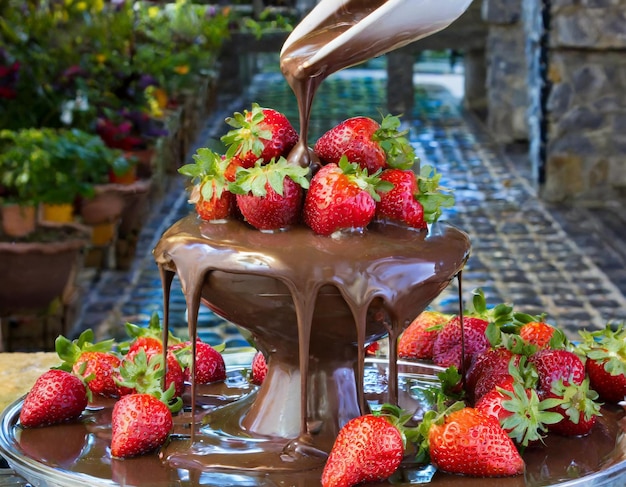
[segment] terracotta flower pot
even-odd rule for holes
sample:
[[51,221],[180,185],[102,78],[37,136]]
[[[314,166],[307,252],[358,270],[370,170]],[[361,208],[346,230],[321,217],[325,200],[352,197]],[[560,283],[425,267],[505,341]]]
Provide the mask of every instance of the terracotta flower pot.
[[129,170],[122,174],[117,174],[111,170],[109,172],[109,182],[115,184],[122,184],[126,185],[134,183],[137,179],[137,167],[133,165]]
[[26,236],[33,232],[36,226],[36,210],[35,206],[24,206],[17,204],[5,204],[0,207],[2,214],[2,227],[5,234],[9,236],[18,238]]
[[82,200],[80,207],[80,213],[83,223],[90,225],[115,222],[119,219],[125,205],[124,192],[124,188],[128,188],[133,185],[108,184],[96,186],[96,192],[93,198],[86,199]]
[[0,309],[3,315],[25,310],[41,310],[47,308],[55,298],[62,296],[78,264],[81,251],[88,241],[88,232],[78,225],[54,225],[41,223],[37,231],[43,231],[47,228],[62,231],[63,237],[53,241],[13,242],[0,242],[0,262],[2,262],[2,279],[0,279]]

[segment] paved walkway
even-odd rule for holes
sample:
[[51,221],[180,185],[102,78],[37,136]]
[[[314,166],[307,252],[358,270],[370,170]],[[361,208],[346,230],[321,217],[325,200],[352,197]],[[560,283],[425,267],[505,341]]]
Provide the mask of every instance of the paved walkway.
[[[624,224],[618,209],[594,210],[552,208],[539,201],[533,187],[526,178],[529,170],[524,154],[501,153],[479,120],[461,111],[455,79],[431,77],[420,80],[418,75],[415,108],[408,125],[410,137],[423,164],[434,164],[443,175],[443,184],[455,191],[456,205],[444,215],[444,219],[468,232],[472,241],[472,254],[463,274],[464,298],[469,300],[472,288],[483,288],[490,306],[505,302],[513,303],[519,311],[535,314],[546,313],[549,319],[565,329],[570,337],[575,338],[579,328],[599,328],[609,321],[626,320],[626,252],[624,248]],[[176,178],[161,204],[154,209],[140,236],[136,260],[130,271],[104,270],[87,297],[78,328],[94,328],[100,337],[119,336],[126,321],[144,325],[154,311],[162,313],[162,296],[159,274],[150,252],[165,229],[192,210],[188,204],[183,181]],[[377,71],[348,70],[332,77],[323,84],[316,99],[311,119],[311,141],[333,125],[350,116],[367,115],[380,119],[380,112],[385,113],[385,78]],[[283,111],[295,124],[297,116],[293,95],[279,74],[267,73],[256,76],[248,94],[236,100],[221,100],[218,110],[212,115],[198,141],[198,146],[207,145],[225,133],[224,117],[249,107],[252,101]],[[204,309],[200,317],[201,337],[212,343],[226,342],[229,347],[246,345],[236,328]],[[184,299],[174,280],[171,321],[178,334],[186,331]],[[458,310],[456,282],[452,284],[433,304],[434,308],[453,313]]]

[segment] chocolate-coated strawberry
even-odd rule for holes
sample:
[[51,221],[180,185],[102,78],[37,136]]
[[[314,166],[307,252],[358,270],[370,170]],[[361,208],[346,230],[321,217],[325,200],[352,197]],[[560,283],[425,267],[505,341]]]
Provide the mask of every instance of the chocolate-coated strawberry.
[[87,390],[83,382],[75,375],[67,371],[52,369],[42,374],[36,381],[26,396],[20,414],[20,423],[24,428],[37,427],[55,424],[76,419],[80,416],[88,403]]
[[350,162],[344,155],[338,164],[331,163],[324,166],[313,176],[305,200],[303,212],[304,221],[315,233],[327,236],[339,231],[363,231],[373,219],[376,207],[376,201],[380,199],[376,191],[389,186],[382,182],[376,174],[370,176],[356,164]]
[[226,123],[233,128],[225,135],[221,139],[228,147],[226,154],[227,159],[235,158],[239,160],[238,165],[244,168],[250,168],[260,159],[265,163],[283,156],[287,156],[290,150],[294,147],[298,140],[297,133],[285,115],[271,108],[264,108],[255,103],[250,110],[246,110],[242,113],[236,112],[233,116],[226,119]]

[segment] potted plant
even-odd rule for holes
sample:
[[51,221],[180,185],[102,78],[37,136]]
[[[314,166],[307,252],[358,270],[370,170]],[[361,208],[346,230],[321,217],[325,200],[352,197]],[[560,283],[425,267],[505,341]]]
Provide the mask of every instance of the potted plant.
[[0,194],[1,202],[0,209],[4,232],[12,237],[23,237],[34,231],[36,223],[36,209],[41,199],[41,189],[47,182],[48,176],[46,168],[50,165],[51,156],[42,146],[45,135],[42,131],[33,129],[15,131],[5,130],[0,131]]
[[125,157],[121,151],[108,148],[99,137],[76,129],[54,129],[48,128],[36,129],[32,128],[13,131],[7,130],[0,131],[0,161],[3,206],[36,207],[40,205],[56,207],[61,206],[72,208],[78,198],[90,198],[94,196],[96,185],[108,182],[111,175],[126,172],[132,167],[133,161]]
[[53,142],[58,142],[59,133],[52,129],[24,129],[15,131],[0,130],[0,194],[3,230],[0,234],[0,259],[3,263],[3,278],[0,282],[0,308],[5,312],[15,312],[23,310],[44,310],[57,298],[61,297],[71,283],[83,249],[88,241],[88,233],[86,229],[75,224],[53,224],[34,221],[29,230],[11,236],[6,229],[9,218],[4,209],[14,207],[34,209],[44,202],[72,201],[82,188],[71,177],[63,178],[58,166],[61,162],[65,163],[53,149]]

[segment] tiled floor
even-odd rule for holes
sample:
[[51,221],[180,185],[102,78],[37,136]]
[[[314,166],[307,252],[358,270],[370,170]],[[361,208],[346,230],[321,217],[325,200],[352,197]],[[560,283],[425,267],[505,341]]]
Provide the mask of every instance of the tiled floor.
[[[421,163],[434,165],[443,175],[442,185],[454,189],[457,204],[444,215],[444,219],[468,232],[472,241],[472,254],[463,274],[464,300],[470,299],[472,289],[482,288],[490,305],[506,302],[514,304],[517,310],[531,314],[546,313],[549,319],[565,329],[570,337],[575,338],[579,328],[600,328],[608,321],[626,320],[626,257],[623,220],[619,211],[552,208],[539,201],[533,187],[524,176],[528,172],[525,157],[501,153],[477,118],[462,112],[458,97],[430,76],[427,83],[417,85],[415,108],[411,117],[404,117]],[[144,325],[153,312],[162,313],[162,296],[158,272],[150,252],[165,229],[190,211],[182,180],[175,180],[160,207],[155,208],[141,235],[136,260],[130,272],[106,271],[95,284],[86,301],[79,328],[95,328],[101,337],[115,336],[122,332],[125,320]],[[347,70],[326,80],[317,95],[311,119],[310,142],[340,120],[356,115],[367,115],[380,119],[380,112],[384,113],[385,78],[377,72]],[[294,123],[298,120],[293,95],[279,74],[265,73],[256,77],[248,93],[241,99],[224,101],[218,111],[211,116],[198,142],[199,146],[208,145],[226,132],[224,117],[249,107],[252,101],[283,111]],[[226,342],[229,347],[246,345],[236,328],[204,309],[200,317],[201,337],[212,343]],[[184,299],[175,279],[173,295],[171,323],[180,334],[186,329]],[[433,307],[454,313],[459,309],[455,282],[435,301]]]

